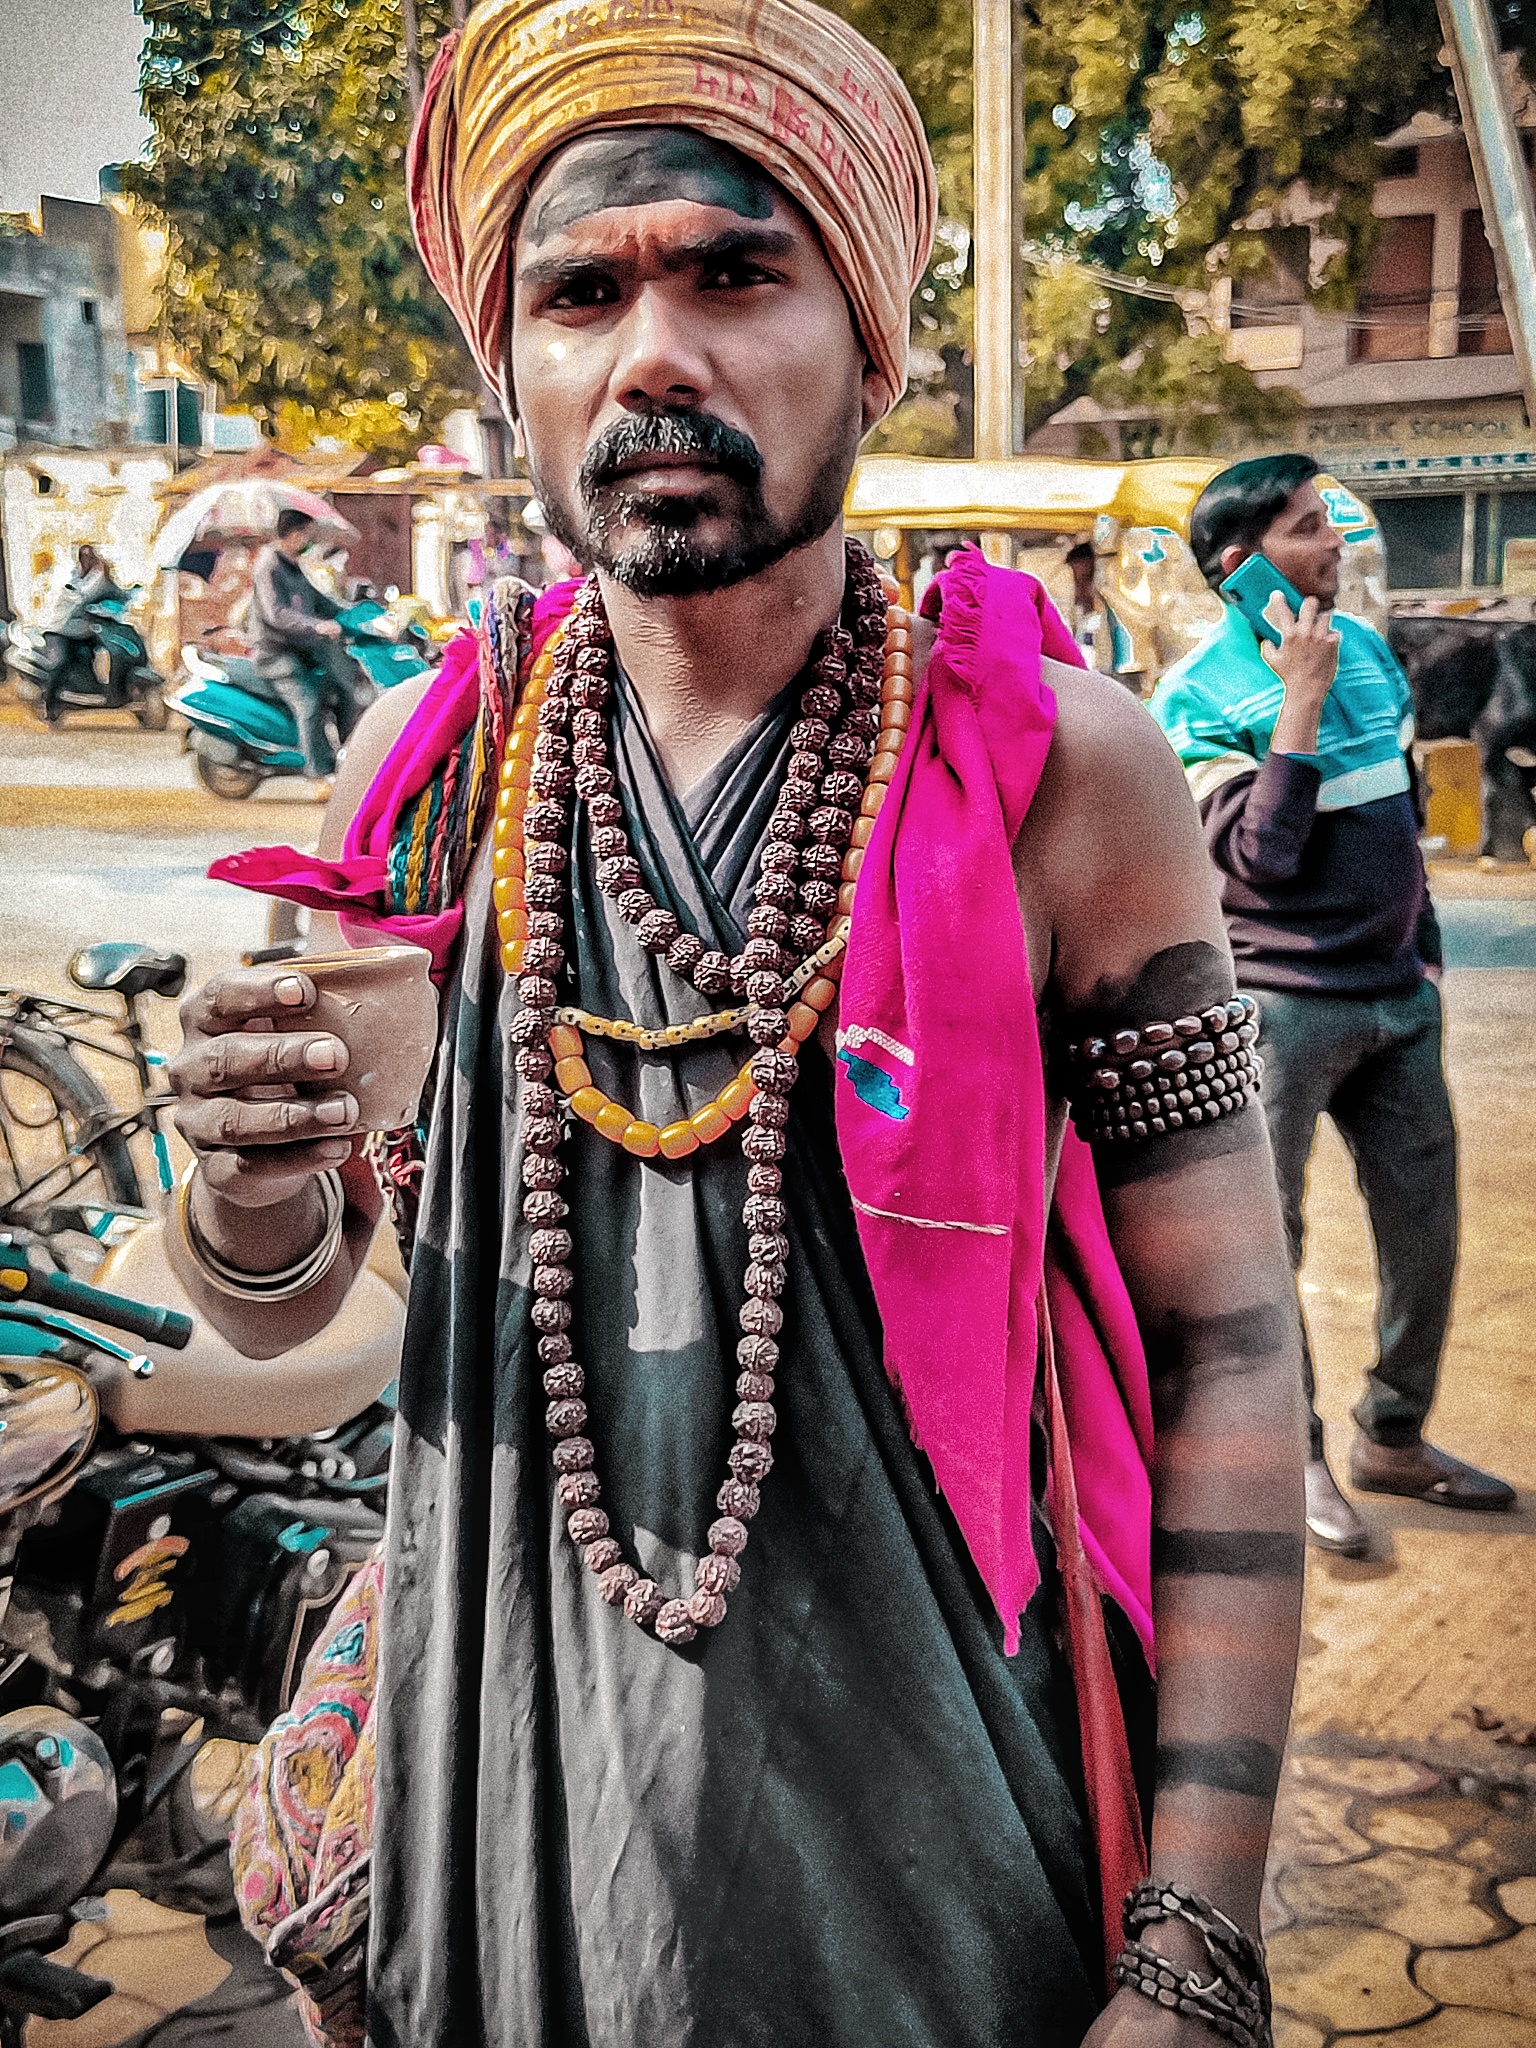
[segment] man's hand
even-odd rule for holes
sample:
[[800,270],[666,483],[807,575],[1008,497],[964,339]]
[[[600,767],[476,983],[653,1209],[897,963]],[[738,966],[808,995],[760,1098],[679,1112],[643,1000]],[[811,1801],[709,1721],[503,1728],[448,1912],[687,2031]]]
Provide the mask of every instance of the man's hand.
[[290,966],[239,971],[220,976],[187,997],[181,1006],[183,1045],[169,1065],[169,1081],[179,1099],[176,1125],[201,1162],[201,1177],[219,1201],[246,1210],[268,1209],[300,1194],[316,1175],[350,1157],[358,1103],[340,1085],[349,1056],[340,1038],[305,1029],[305,1014],[317,999],[313,981]]
[[315,630],[318,635],[327,639],[342,639],[342,629],[339,623],[333,619],[315,620]]
[[1313,597],[1304,598],[1299,615],[1293,615],[1283,595],[1276,591],[1266,606],[1264,615],[1282,636],[1279,648],[1263,642],[1263,656],[1285,684],[1284,700],[1272,741],[1272,751],[1284,754],[1314,754],[1322,708],[1336,678],[1340,643],[1330,616]]
[[326,1203],[316,1177],[340,1167],[345,1199],[342,1248],[331,1268],[305,1293],[280,1303],[250,1302],[214,1288],[174,1219],[165,1235],[166,1256],[200,1313],[248,1358],[273,1358],[320,1333],[336,1313],[365,1260],[380,1210],[371,1171],[354,1153],[358,1105],[342,1084],[349,1053],[340,1038],[305,1026],[317,992],[311,978],[290,966],[226,973],[193,993],[182,1003],[183,1046],[169,1065],[170,1082],[179,1099],[176,1122],[200,1166],[185,1195],[198,1236],[236,1271],[253,1276],[280,1273],[313,1251],[325,1235]]

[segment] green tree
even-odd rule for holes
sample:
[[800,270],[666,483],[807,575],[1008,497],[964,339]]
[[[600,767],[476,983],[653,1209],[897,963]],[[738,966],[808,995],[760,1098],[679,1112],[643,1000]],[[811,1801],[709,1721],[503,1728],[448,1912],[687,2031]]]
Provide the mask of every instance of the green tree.
[[[409,125],[399,0],[142,0],[147,29],[141,76],[142,100],[155,134],[148,162],[124,168],[124,188],[165,222],[169,241],[163,312],[166,334],[224,394],[295,444],[328,433],[362,440],[375,452],[400,461],[436,434],[447,411],[476,402],[479,378],[413,247],[406,212],[403,160]],[[422,36],[429,49],[448,25],[448,0],[421,0]]]
[[[1311,228],[1312,294],[1323,305],[1349,304],[1377,239],[1370,199],[1380,167],[1376,142],[1420,107],[1454,110],[1449,74],[1438,63],[1441,34],[1434,0],[1015,0],[1026,109],[1021,223],[1032,263],[1025,312],[1030,355],[1025,404],[1030,428],[1083,394],[1148,415],[1141,453],[1200,440],[1233,417],[1256,428],[1281,426],[1289,403],[1228,361],[1200,318],[1202,298],[1218,274],[1240,283],[1268,266],[1267,231],[1294,218]],[[970,221],[970,0],[831,0],[835,7],[890,54],[911,85],[935,145],[944,211],[954,223]],[[969,339],[970,309],[953,227],[919,299],[914,337],[939,348]],[[1502,38],[1530,66],[1536,53],[1534,0],[1495,0]],[[932,437],[933,393],[918,392],[892,419],[887,445],[912,446]]]

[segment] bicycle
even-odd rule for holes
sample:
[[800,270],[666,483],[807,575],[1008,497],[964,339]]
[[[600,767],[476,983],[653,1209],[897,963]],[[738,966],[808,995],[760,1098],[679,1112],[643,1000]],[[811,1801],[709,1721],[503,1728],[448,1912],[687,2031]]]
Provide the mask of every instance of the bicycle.
[[[45,1240],[79,1232],[102,1244],[110,1242],[119,1219],[142,1219],[150,1213],[132,1141],[140,1133],[148,1134],[158,1192],[166,1195],[174,1184],[169,1144],[159,1118],[174,1099],[164,1084],[165,1057],[146,1040],[139,1004],[148,993],[174,1000],[186,985],[185,957],[125,942],[105,942],[79,951],[69,962],[69,978],[85,992],[116,995],[121,1013],[0,986],[0,1229],[18,1229]],[[119,1110],[79,1054],[127,1067],[132,1074],[134,1101]]]

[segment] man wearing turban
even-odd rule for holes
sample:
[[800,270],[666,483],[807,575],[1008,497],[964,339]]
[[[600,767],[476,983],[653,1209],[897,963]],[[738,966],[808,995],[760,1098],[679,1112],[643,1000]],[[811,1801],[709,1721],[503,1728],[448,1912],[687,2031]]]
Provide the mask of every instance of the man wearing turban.
[[[1295,1654],[1301,1560],[1295,1317],[1243,1003],[1179,767],[1126,693],[1085,671],[1037,583],[965,554],[911,619],[840,521],[859,440],[904,391],[908,301],[929,255],[934,181],[917,114],[891,67],[840,20],[803,0],[484,0],[435,64],[411,153],[411,194],[424,258],[506,406],[550,526],[592,573],[540,596],[505,583],[429,684],[376,706],[344,765],[318,859],[261,849],[217,870],[433,952],[442,1037],[421,1127],[383,1142],[384,1176],[414,1243],[389,1520],[367,1799],[332,1797],[338,1673],[365,1669],[372,1592],[338,1626],[260,1757],[237,1859],[246,1910],[331,2023],[367,1904],[367,2038],[378,2048],[1167,2048],[1268,2039],[1256,1910]],[[176,1077],[196,1164],[183,1211],[193,1294],[253,1355],[273,1355],[324,1328],[365,1250],[380,1204],[352,1136],[368,1049],[306,1026],[316,989],[302,964],[222,977],[190,1000]]]

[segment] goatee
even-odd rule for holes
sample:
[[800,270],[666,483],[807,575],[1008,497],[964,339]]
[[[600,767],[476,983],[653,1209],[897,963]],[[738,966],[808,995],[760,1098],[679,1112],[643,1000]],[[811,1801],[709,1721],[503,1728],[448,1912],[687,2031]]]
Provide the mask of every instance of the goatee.
[[[558,494],[534,478],[551,532],[587,567],[599,569],[641,598],[686,597],[723,589],[760,574],[788,555],[820,538],[838,517],[857,446],[857,425],[844,444],[830,450],[795,517],[776,520],[763,499],[763,456],[750,437],[703,410],[688,408],[626,415],[603,430],[588,449],[577,478],[577,492],[587,515],[583,524]],[[697,460],[716,472],[716,479],[685,495],[631,489],[623,471],[648,455]],[[699,531],[707,519],[724,528],[706,541]]]

